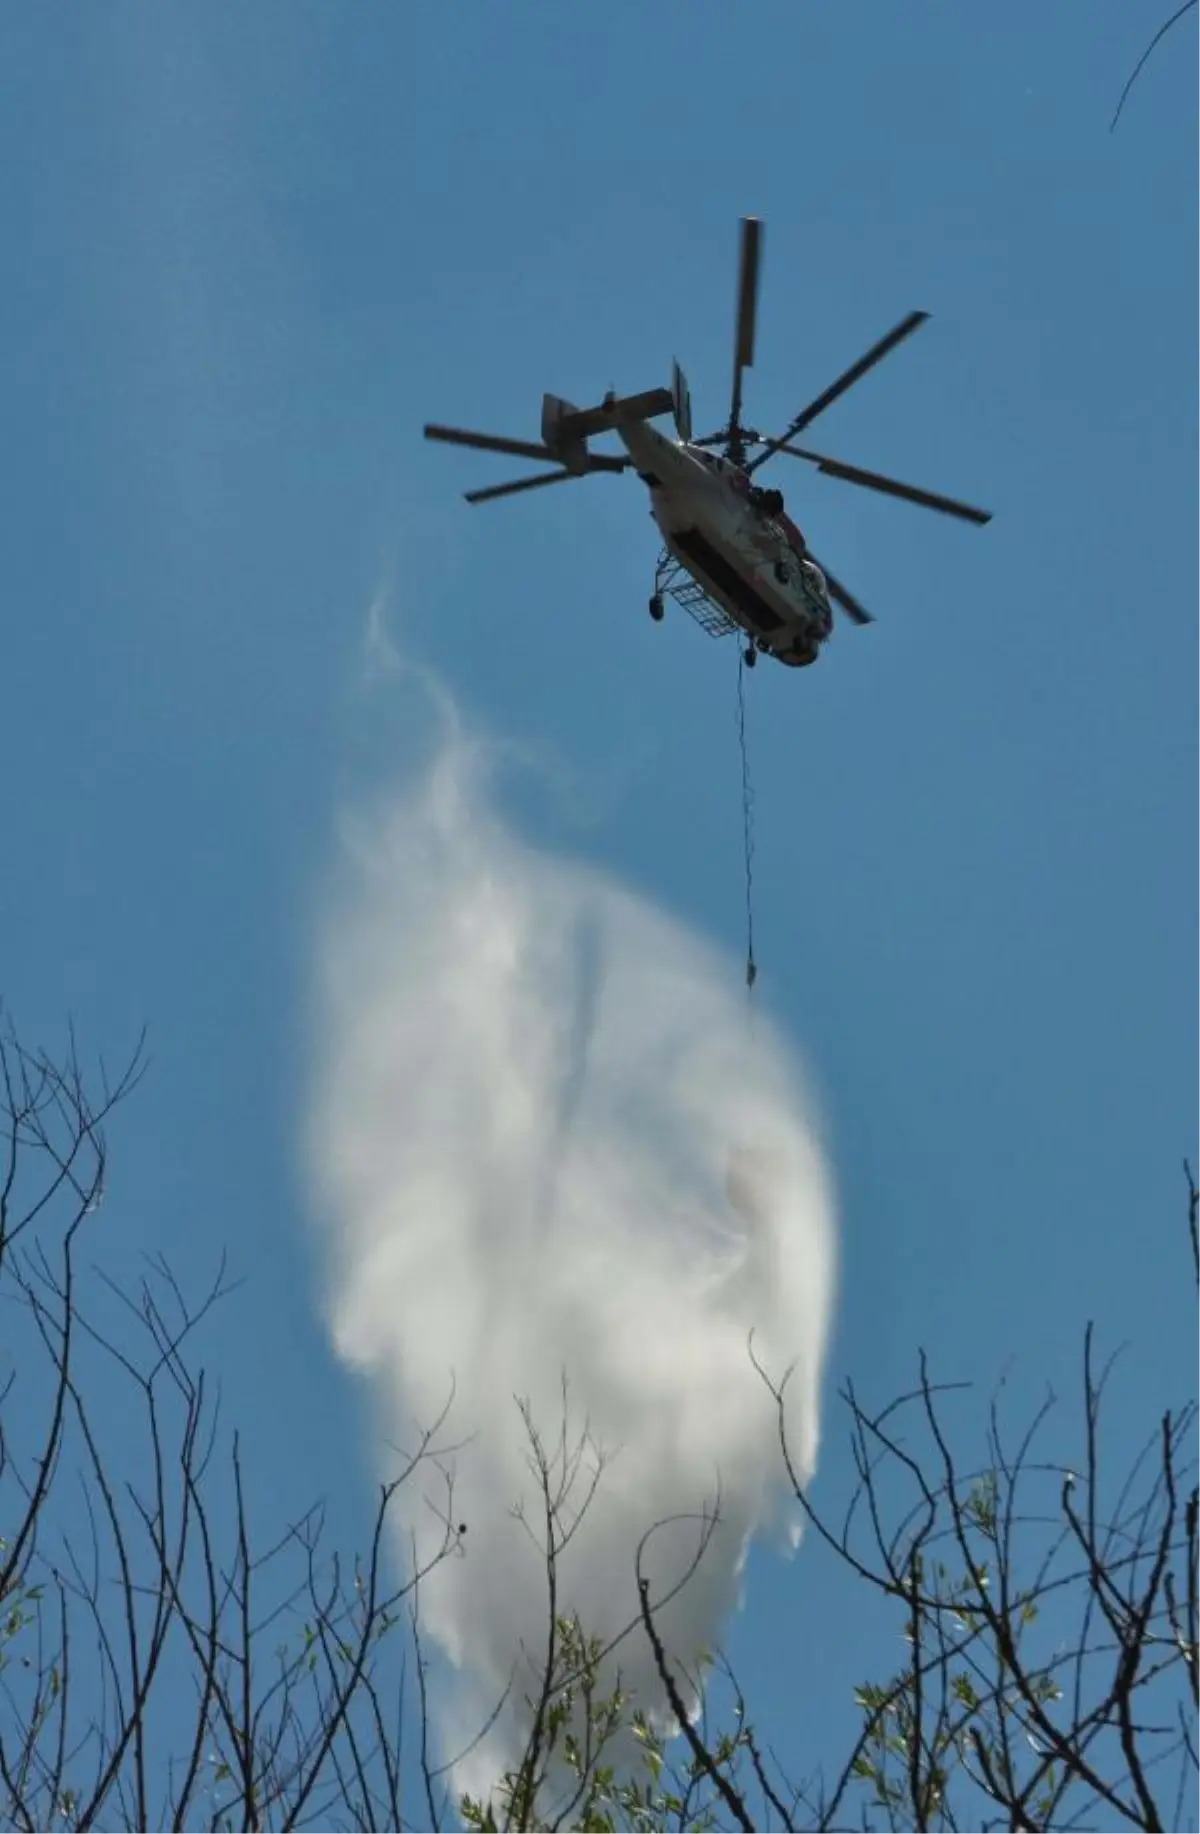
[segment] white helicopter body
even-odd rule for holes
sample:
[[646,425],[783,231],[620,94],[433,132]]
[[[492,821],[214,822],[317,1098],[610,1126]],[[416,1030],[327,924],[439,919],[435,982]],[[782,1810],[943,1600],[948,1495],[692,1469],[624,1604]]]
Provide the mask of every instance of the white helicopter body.
[[[666,552],[749,639],[753,647],[796,667],[814,662],[819,647],[831,634],[833,618],[824,575],[807,555],[800,532],[779,508],[773,515],[743,468],[709,450],[682,440],[671,440],[646,421],[620,426],[616,429],[650,495],[652,515],[662,534]],[[650,606],[656,614],[662,607],[658,590]],[[670,571],[660,563],[660,576]]]

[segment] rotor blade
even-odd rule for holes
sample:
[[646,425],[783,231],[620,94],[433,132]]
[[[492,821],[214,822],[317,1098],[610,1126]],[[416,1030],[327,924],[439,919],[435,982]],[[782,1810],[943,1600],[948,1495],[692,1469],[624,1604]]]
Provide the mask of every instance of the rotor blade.
[[991,513],[975,507],[864,469],[848,465],[835,459],[784,443],[778,450],[816,464],[822,473],[861,485],[982,526],[992,520]]
[[498,452],[535,459],[552,460],[555,456],[544,444],[517,440],[433,424],[426,424],[423,430],[425,438],[473,448]]
[[548,473],[542,473],[507,483],[464,493],[466,502],[475,504],[560,482],[574,479],[585,474],[562,470]]
[[756,323],[756,305],[759,265],[761,257],[762,227],[761,219],[748,217],[741,220],[742,230],[735,356],[739,366],[753,367]]
[[[720,446],[728,442],[729,428],[724,427],[718,431],[702,438],[693,439],[690,443],[695,446],[706,447]],[[755,430],[742,428],[743,445],[748,448],[766,443]]]
[[591,472],[620,472],[628,468],[630,460],[602,455],[590,457],[586,472],[563,470],[538,474],[503,484],[465,493],[466,502],[476,504],[543,486],[584,476]]
[[801,412],[781,437],[769,443],[748,468],[752,470],[763,463],[850,388],[856,382],[929,318],[929,313],[915,310],[897,325]]
[[762,220],[752,217],[741,218],[741,241],[733,384],[729,425],[731,430],[738,427],[741,409],[743,368],[753,366],[756,319],[756,304],[762,236]]
[[829,571],[821,561],[809,550],[809,557],[820,569],[825,578],[827,587],[830,595],[856,624],[865,625],[875,621],[873,617],[846,589]]

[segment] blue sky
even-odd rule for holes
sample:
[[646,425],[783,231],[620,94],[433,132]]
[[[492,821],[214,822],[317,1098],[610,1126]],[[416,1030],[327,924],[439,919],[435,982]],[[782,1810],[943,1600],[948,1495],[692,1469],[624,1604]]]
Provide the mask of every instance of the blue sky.
[[[982,532],[778,463],[772,474],[817,551],[879,617],[865,632],[841,624],[816,670],[762,668],[750,682],[760,994],[806,1058],[827,1112],[841,1219],[841,1288],[829,1372],[883,1399],[909,1379],[921,1343],[945,1376],[1070,1385],[1086,1318],[1128,1347],[1115,1425],[1137,1434],[1194,1380],[1179,1161],[1195,1149],[1195,17],[1162,44],[1109,135],[1115,97],[1161,15],[1153,4],[645,7],[223,5],[151,8],[114,4],[9,10],[0,25],[7,284],[0,291],[6,526],[0,989],[24,1038],[53,1042],[71,1014],[85,1044],[115,1055],[145,1022],[155,1067],[115,1137],[113,1258],[161,1248],[186,1276],[228,1243],[247,1281],[212,1349],[274,1498],[337,1495],[348,1540],[361,1531],[371,1477],[361,1397],[337,1368],[322,1325],[297,1141],[305,1095],[313,924],[340,801],[410,762],[408,716],[361,685],[366,608],[385,585],[394,635],[447,683],[470,717],[553,761],[557,793],[522,780],[512,814],[535,843],[602,864],[727,950],[736,974],[743,907],[732,647],[644,614],[656,549],[639,488],[622,478],[470,511],[458,492],[509,475],[506,462],[425,445],[427,418],[534,436],[543,388],[581,400],[665,381],[673,354],[687,366],[698,423],[719,425],[727,402],[738,216],[767,221],[750,419],[776,427],[913,306],[933,321],[819,423],[818,447],[991,507]],[[774,1713],[786,1713],[778,1626],[821,1654],[830,1693],[891,1660],[872,1605],[758,1559],[735,1648]],[[818,1499],[846,1472],[830,1408]]]

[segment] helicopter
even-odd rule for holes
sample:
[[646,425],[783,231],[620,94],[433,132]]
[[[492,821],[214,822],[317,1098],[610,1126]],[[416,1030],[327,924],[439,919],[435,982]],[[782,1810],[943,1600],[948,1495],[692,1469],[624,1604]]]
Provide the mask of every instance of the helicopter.
[[[690,392],[685,374],[675,361],[670,385],[619,398],[611,389],[598,406],[584,409],[548,392],[543,398],[540,444],[431,423],[423,428],[426,439],[549,462],[557,468],[463,493],[473,505],[585,476],[633,470],[650,492],[651,512],[663,539],[648,610],[660,622],[671,596],[712,636],[740,633],[748,666],[763,652],[790,667],[810,666],[833,631],[833,603],[856,625],[872,622],[872,615],[810,550],[802,532],[786,513],[782,492],[755,484],[757,470],[779,454],[809,462],[821,473],[982,526],[991,513],[794,444],[796,437],[931,316],[913,310],[806,406],[779,435],[765,436],[742,422],[743,373],[753,365],[763,222],[748,216],[741,219],[732,394],[728,419],[717,432],[693,438]],[[588,441],[612,431],[625,446],[625,456],[591,451]],[[672,439],[651,423],[670,414],[676,437]]]

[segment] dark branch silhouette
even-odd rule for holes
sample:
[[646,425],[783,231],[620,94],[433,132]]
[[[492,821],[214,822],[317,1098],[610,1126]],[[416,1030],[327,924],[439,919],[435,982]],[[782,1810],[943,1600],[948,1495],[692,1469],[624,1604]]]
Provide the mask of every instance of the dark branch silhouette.
[[[666,1609],[697,1575],[720,1523],[720,1494],[644,1534],[634,1557],[637,1609],[603,1639],[571,1613],[562,1574],[607,1467],[588,1425],[573,1429],[566,1381],[555,1434],[520,1401],[534,1486],[527,1550],[545,1579],[544,1635],[514,1653],[513,1672],[469,1750],[505,1719],[518,1749],[484,1801],[452,1800],[453,1759],[436,1759],[420,1608],[422,1581],[443,1558],[466,1556],[466,1526],[457,1520],[447,1405],[381,1484],[365,1554],[349,1561],[327,1550],[320,1507],[262,1539],[247,1490],[250,1449],[224,1428],[214,1388],[197,1357],[202,1330],[233,1289],[223,1258],[195,1301],[157,1259],[133,1282],[82,1266],[81,1243],[101,1222],[111,1118],[144,1073],[141,1042],[120,1074],[88,1086],[71,1039],[62,1061],[26,1051],[10,1032],[0,1043],[0,1824],[14,1828],[327,1828],[638,1828],[1045,1828],[1181,1826],[1197,1775],[1199,1516],[1194,1402],[1166,1410],[1115,1480],[1107,1401],[1116,1359],[1098,1360],[1092,1326],[1084,1331],[1079,1416],[1065,1444],[1057,1399],[1049,1394],[1015,1433],[998,1394],[986,1408],[979,1455],[962,1454],[964,1384],[935,1383],[922,1353],[915,1387],[876,1410],[845,1386],[854,1479],[844,1508],[818,1507],[798,1476],[786,1433],[787,1372],[776,1380],[749,1351],[775,1407],[781,1468],[810,1527],[805,1559],[836,1559],[876,1596],[907,1652],[896,1673],[860,1685],[848,1756],[798,1786],[757,1736],[736,1675],[718,1650],[688,1669],[669,1646]],[[422,1472],[436,1479],[441,1537],[425,1565],[389,1531],[397,1496]],[[655,1593],[642,1568],[651,1535],[692,1525],[675,1574]],[[665,1700],[637,1701],[621,1671],[629,1638],[646,1640]],[[1187,1164],[1189,1250],[1197,1277],[1197,1187]],[[406,1779],[421,1799],[406,1811]]]
[[1126,101],[1138,77],[1161,40],[1180,19],[1197,4],[1197,0],[1184,0],[1183,4],[1172,14],[1156,32],[1134,68],[1123,89],[1116,109],[1110,125],[1110,132],[1114,131]]

